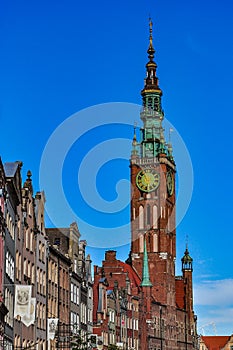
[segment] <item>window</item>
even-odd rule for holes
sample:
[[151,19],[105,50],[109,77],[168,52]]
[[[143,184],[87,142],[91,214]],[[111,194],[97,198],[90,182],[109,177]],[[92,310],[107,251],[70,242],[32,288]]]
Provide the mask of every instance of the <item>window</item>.
[[32,229],[30,232],[30,240],[29,245],[30,243],[29,249],[30,247],[30,251],[33,251],[33,238],[34,234]]
[[31,273],[31,283],[34,284],[35,282],[35,266],[36,265],[32,264]]
[[46,273],[44,270],[43,275],[43,295],[46,295]]
[[139,229],[143,229],[144,227],[144,209],[142,205],[140,205],[139,210]]
[[147,225],[150,225],[150,219],[151,221],[150,214],[150,207],[151,206],[147,205]]
[[29,249],[29,230],[27,227],[25,234],[25,245],[26,249]]
[[139,252],[143,252],[144,248],[143,246],[144,242],[144,238],[143,235],[140,235],[139,242]]
[[39,272],[40,270],[37,266],[36,282],[37,280],[37,290],[39,293]]
[[73,300],[76,305],[77,303],[77,287],[78,286],[74,285],[74,300]]
[[42,314],[43,322],[43,328],[45,331],[46,327],[46,307],[47,306],[43,305],[43,316]]
[[54,241],[54,245],[60,246],[60,238],[55,238]]
[[153,252],[158,252],[158,235],[155,233],[154,232],[153,239]]
[[153,228],[158,228],[158,218],[157,207],[155,204],[153,207]]
[[71,287],[70,294],[71,292],[70,298],[71,296],[71,302],[75,301],[74,300],[73,295],[74,289],[74,285],[75,284],[71,283]]
[[45,260],[45,246],[46,245],[42,244],[41,253],[41,259],[43,263]]
[[23,264],[23,273],[26,277],[27,275],[27,260],[25,257]]
[[136,215],[136,211],[134,207],[133,209],[133,220],[135,220]]
[[9,254],[7,250],[6,257],[6,265],[5,270],[6,268],[6,274],[9,275]]
[[78,272],[77,266],[78,268],[77,262],[77,258],[74,258],[73,264],[75,264],[73,266],[75,274],[76,273]]
[[20,278],[19,277],[19,253],[20,252],[16,251],[16,279]]
[[79,304],[79,287],[77,285],[77,301],[76,302],[78,306]]
[[18,236],[19,241],[21,238],[21,222],[19,219],[17,224]]
[[42,295],[43,292],[43,288],[42,290],[43,286],[43,272],[44,271],[40,270],[40,292]]
[[38,246],[39,256],[39,260],[41,260],[41,242],[40,240]]
[[18,265],[19,273],[19,278],[18,276],[19,280],[20,282],[22,278],[22,272],[21,268],[22,258],[21,254],[19,252],[19,261]]

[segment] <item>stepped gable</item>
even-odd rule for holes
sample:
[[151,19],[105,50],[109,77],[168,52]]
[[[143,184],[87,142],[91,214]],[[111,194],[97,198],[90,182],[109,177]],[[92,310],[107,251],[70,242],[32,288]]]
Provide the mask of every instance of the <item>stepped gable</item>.
[[122,266],[124,272],[127,273],[130,280],[133,285],[130,286],[134,287],[139,287],[139,286],[141,282],[140,278],[138,276],[131,266],[126,263],[125,263],[121,261],[119,261],[120,265],[121,266]]
[[119,284],[119,287],[125,287],[125,280],[126,276],[130,281],[130,284],[131,288],[138,288],[140,285],[141,281],[140,279],[132,267],[126,263],[116,259],[116,251],[114,250],[109,250],[105,252],[105,259],[103,262],[103,268],[104,274],[108,281],[110,287],[113,286],[115,281],[117,280]]

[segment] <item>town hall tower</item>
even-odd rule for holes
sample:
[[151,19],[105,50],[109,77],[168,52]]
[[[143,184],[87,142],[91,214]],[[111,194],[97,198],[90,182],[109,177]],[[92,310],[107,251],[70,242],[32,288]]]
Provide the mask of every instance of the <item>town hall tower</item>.
[[[101,267],[94,266],[94,305],[93,314],[94,332],[100,341],[104,340],[102,349],[107,350],[109,344],[117,345],[118,349],[151,350],[193,350],[198,348],[196,322],[197,320],[193,310],[193,287],[192,283],[193,263],[187,246],[182,260],[182,275],[175,276],[176,244],[176,215],[175,211],[176,201],[175,181],[176,167],[172,152],[172,145],[165,141],[163,124],[164,114],[162,107],[162,91],[159,86],[154,57],[155,52],[152,35],[152,24],[150,20],[150,30],[148,56],[144,86],[141,92],[142,99],[140,139],[138,141],[135,127],[130,160],[131,192],[131,246],[128,260],[124,262],[117,259],[115,250],[107,251]],[[111,324],[112,312],[115,316],[115,328]]]
[[142,276],[142,268],[144,245],[146,239],[150,277],[153,286],[152,291],[153,295],[158,301],[175,306],[175,268],[176,246],[175,213],[175,175],[176,169],[173,157],[171,144],[165,144],[163,124],[164,114],[161,102],[162,92],[159,86],[156,70],[157,66],[154,60],[154,49],[152,39],[152,22],[150,22],[150,39],[148,51],[148,56],[149,60],[146,66],[146,76],[143,90],[141,92],[143,104],[140,116],[143,123],[141,130],[141,140],[137,143],[136,134],[134,135],[133,144],[133,148],[130,162],[132,191],[131,212],[131,257],[132,265],[139,275]]

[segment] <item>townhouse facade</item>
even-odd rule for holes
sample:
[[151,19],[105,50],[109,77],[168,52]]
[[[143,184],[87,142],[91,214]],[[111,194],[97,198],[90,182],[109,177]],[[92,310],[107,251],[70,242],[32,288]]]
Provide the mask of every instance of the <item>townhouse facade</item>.
[[[58,332],[61,336],[58,336],[58,341],[63,343],[63,347],[69,348],[70,344],[75,336],[80,333],[83,340],[87,342],[92,331],[92,321],[93,305],[92,292],[93,284],[91,274],[91,260],[89,255],[86,256],[86,252],[85,250],[87,243],[85,240],[80,240],[80,233],[76,223],[72,223],[69,228],[52,228],[46,229],[49,245],[49,249],[55,249],[58,254],[63,257],[63,266],[59,266],[60,278],[58,273],[59,281],[62,277],[63,288],[68,287],[63,292],[67,297],[66,301],[63,305],[66,309],[62,309],[62,320],[59,312],[55,315],[58,319]],[[57,300],[62,298],[58,295]],[[63,269],[63,275],[60,274]],[[65,316],[63,312],[67,311]],[[58,286],[60,283],[58,280]]]
[[[76,223],[71,224],[69,228],[62,230],[67,240],[65,249],[60,249],[63,242],[63,234],[53,236],[50,230],[45,228],[44,214],[45,194],[41,192],[33,193],[32,174],[28,170],[26,179],[22,185],[21,171],[22,167],[22,162],[13,162],[2,164],[0,159],[0,259],[1,263],[0,272],[0,348],[9,350],[16,349],[32,349],[43,350],[53,348],[69,349],[74,331],[82,330],[83,338],[92,332],[91,318],[92,314],[92,293],[91,260],[85,253],[86,241],[80,241],[80,234]],[[54,331],[51,336],[50,322],[55,324]]]
[[4,215],[5,211],[5,181],[6,183],[4,169],[1,158],[0,159],[0,349],[3,349],[4,344],[5,322],[4,320],[6,315],[8,312],[8,310],[5,304],[4,289],[4,282],[5,258],[4,254],[5,244],[5,219]]
[[96,334],[96,343],[98,349],[108,349],[108,347],[114,345],[123,349],[139,349],[139,298],[136,292],[140,280],[128,264],[122,262],[116,259],[116,251],[110,250],[105,253],[105,259],[101,267],[94,266],[94,286],[93,290],[94,296],[93,321],[93,333]]
[[[8,312],[5,317],[5,325],[4,348],[12,349],[14,345],[15,331],[14,306],[15,284],[15,275],[17,267],[16,255],[18,259],[18,252],[17,248],[18,242],[18,238],[21,234],[21,210],[20,210],[22,201],[21,184],[21,171],[22,163],[20,162],[4,163],[4,170],[6,178],[5,192],[4,213],[5,220],[4,255],[5,266],[4,271],[4,296],[5,304],[8,310]],[[20,256],[23,257],[23,251]],[[20,271],[22,271],[22,267],[21,265]],[[20,260],[20,261],[22,265],[22,260]]]

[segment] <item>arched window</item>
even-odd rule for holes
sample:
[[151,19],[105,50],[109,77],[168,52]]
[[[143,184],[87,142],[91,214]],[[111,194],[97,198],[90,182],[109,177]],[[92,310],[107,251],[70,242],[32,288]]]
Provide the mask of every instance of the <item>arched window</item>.
[[22,271],[21,266],[22,258],[20,253],[19,253],[18,268],[18,278],[20,282],[22,278]]
[[150,225],[151,223],[151,216],[150,209],[150,205],[147,205],[147,225]]
[[16,257],[15,262],[16,260],[16,279],[20,278],[19,277],[19,253],[20,252],[16,251]]
[[170,222],[170,216],[171,214],[169,206],[167,210],[168,217],[167,228],[170,233],[171,228],[170,225],[171,227]]
[[144,227],[144,209],[142,205],[140,205],[139,210],[139,229],[143,229]]
[[144,246],[143,248],[144,244],[144,236],[142,235],[140,235],[139,242],[139,252],[142,253],[143,253],[143,250]]
[[155,204],[153,207],[153,214],[152,212],[153,218],[153,228],[156,228],[154,229],[158,228],[158,212],[157,207]]
[[136,215],[136,211],[134,207],[133,209],[133,220],[135,220]]
[[159,235],[155,234],[153,236],[153,252],[158,252],[158,236]]

